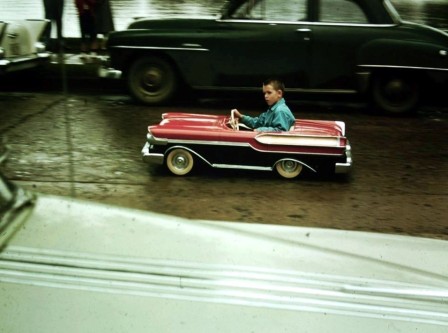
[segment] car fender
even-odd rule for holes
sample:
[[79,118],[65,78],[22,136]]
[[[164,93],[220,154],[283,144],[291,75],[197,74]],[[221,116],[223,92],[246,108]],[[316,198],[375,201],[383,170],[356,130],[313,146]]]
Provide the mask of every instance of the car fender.
[[430,76],[437,72],[448,77],[448,64],[447,47],[437,43],[429,43],[416,40],[404,40],[400,41],[388,39],[378,39],[369,42],[362,46],[358,51],[356,60],[357,68],[356,72],[358,80],[358,90],[361,92],[366,92],[370,84],[372,73],[380,71],[399,71],[409,73],[416,76]]
[[200,154],[198,153],[194,150],[188,147],[180,145],[174,145],[176,146],[172,146],[167,149],[164,154],[165,158],[165,163],[166,161],[166,157],[170,152],[171,151],[175,149],[183,149],[189,152],[210,166],[213,167],[213,164],[211,163],[204,157]]
[[448,46],[444,46],[436,43],[429,43],[416,40],[405,40],[399,41],[387,39],[378,39],[365,44],[360,49],[357,56],[357,63],[360,68],[393,68],[413,70],[448,71],[448,59],[447,52]]
[[297,159],[293,158],[283,158],[277,161],[276,161],[272,168],[273,169],[275,169],[276,165],[281,162],[283,161],[290,160],[295,162],[305,167],[309,170],[315,173],[317,172],[316,170],[307,164]]

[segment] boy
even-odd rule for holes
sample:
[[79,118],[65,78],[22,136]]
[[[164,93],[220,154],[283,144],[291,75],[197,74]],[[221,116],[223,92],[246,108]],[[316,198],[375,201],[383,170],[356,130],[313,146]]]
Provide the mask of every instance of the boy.
[[240,122],[254,129],[254,131],[273,132],[288,131],[295,122],[295,118],[286,104],[284,97],[283,99],[284,91],[284,84],[280,80],[274,79],[268,79],[263,84],[263,92],[265,100],[269,107],[267,111],[263,113],[258,117],[251,117],[246,115],[242,115],[238,110],[234,109],[234,116],[239,119]]

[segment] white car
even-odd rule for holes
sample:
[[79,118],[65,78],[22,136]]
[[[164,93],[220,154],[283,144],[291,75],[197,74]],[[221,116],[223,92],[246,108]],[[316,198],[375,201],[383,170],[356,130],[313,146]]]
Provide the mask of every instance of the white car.
[[448,242],[441,240],[361,232],[231,222],[197,221],[75,200],[67,198],[29,193],[6,180],[0,172],[0,332],[301,332],[362,333],[407,332],[442,333],[448,331]]
[[15,21],[0,21],[0,74],[36,67],[50,60],[50,53],[46,51],[46,46],[44,42],[45,32],[49,23],[47,20],[19,20]]

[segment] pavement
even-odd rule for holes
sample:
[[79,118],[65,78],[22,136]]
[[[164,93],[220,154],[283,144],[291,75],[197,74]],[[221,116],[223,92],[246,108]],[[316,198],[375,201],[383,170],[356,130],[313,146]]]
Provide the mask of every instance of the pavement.
[[61,65],[65,66],[68,74],[73,78],[78,77],[84,78],[88,77],[96,79],[99,78],[99,71],[104,61],[106,61],[107,57],[106,55],[102,55],[90,56],[86,57],[79,53],[53,53],[49,64],[44,67],[51,72],[48,74],[58,73]]
[[105,52],[94,57],[84,58],[78,50],[74,48],[70,48],[67,52],[52,53],[50,60],[47,64],[39,67],[24,71],[18,71],[5,74],[0,81],[0,91],[9,92],[7,91],[44,92],[59,91],[68,89],[73,92],[84,91],[95,91],[107,89],[126,91],[122,80],[108,79],[100,77],[100,70],[107,57]]

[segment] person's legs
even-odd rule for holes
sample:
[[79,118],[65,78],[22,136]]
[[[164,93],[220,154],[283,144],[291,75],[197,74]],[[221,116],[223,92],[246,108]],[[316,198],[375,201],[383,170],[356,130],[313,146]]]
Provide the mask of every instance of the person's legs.
[[60,44],[61,43],[63,42],[63,19],[62,21],[64,5],[64,0],[58,0],[55,10],[55,21],[57,28],[57,38]]
[[89,44],[90,52],[95,56],[98,49],[97,34],[97,32],[95,18],[92,13],[92,15],[89,15],[88,22],[88,26]]
[[88,34],[88,17],[89,16],[84,13],[83,14],[79,14],[79,18],[81,37],[81,57],[82,57],[86,56],[87,52],[89,52],[88,40],[89,35]]

